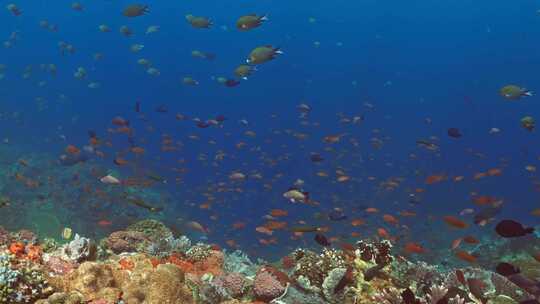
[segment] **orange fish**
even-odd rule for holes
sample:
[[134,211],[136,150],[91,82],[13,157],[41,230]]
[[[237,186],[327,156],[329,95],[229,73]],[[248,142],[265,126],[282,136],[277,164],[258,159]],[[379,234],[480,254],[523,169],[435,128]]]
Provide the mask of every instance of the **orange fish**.
[[493,197],[489,196],[477,196],[472,199],[474,204],[481,205],[487,205],[492,203],[496,201],[497,200]]
[[492,176],[501,176],[502,174],[502,170],[497,168],[492,168],[487,171],[487,175]]
[[540,253],[537,254],[532,257],[537,261],[540,262]]
[[480,242],[479,240],[472,236],[465,236],[463,239],[464,242],[470,244],[479,244]]
[[95,137],[93,137],[89,139],[89,144],[93,146],[98,146],[99,144],[99,140]]
[[288,215],[288,211],[280,209],[272,209],[269,214],[274,217],[283,217]]
[[399,225],[399,222],[397,218],[393,216],[388,214],[384,214],[383,216],[383,220],[388,223],[394,225]]
[[269,235],[269,236],[273,234],[273,231],[267,228],[268,227],[261,226],[257,226],[255,230],[260,233],[264,234]]
[[277,238],[273,237],[275,238],[265,239],[259,239],[259,243],[263,244],[264,245],[278,244],[277,243]]
[[465,177],[463,176],[455,176],[454,179],[455,182],[459,182],[464,180]]
[[210,232],[209,229],[208,229],[201,224],[195,221],[190,221],[185,224],[186,226],[187,227],[193,230],[201,232],[207,234]]
[[388,232],[383,228],[378,228],[377,230],[377,234],[382,238],[386,239],[390,239],[390,236]]
[[205,210],[209,210],[211,208],[211,204],[209,203],[202,203],[204,204],[200,204],[199,207],[201,209]]
[[537,209],[532,210],[530,214],[534,216],[540,216],[540,208],[535,208]]
[[351,232],[350,235],[352,237],[359,237],[362,235],[358,232]]
[[425,250],[420,244],[416,243],[410,242],[406,244],[404,248],[405,252],[412,254],[421,254],[425,253]]
[[365,211],[367,213],[376,213],[380,211],[378,209],[373,207],[368,207],[370,208],[366,208]]
[[364,220],[362,219],[354,219],[351,221],[351,225],[354,227],[355,227],[359,226],[364,225],[366,224]]
[[287,222],[273,221],[269,221],[264,224],[264,227],[268,228],[270,230],[274,230],[285,229],[287,225]]
[[459,246],[463,240],[462,238],[457,238],[459,239],[455,239],[453,242],[452,240],[451,249],[455,249],[459,247]]
[[118,157],[116,157],[113,161],[113,163],[119,166],[122,166],[128,164],[128,161],[122,158]]
[[118,126],[125,126],[129,125],[129,121],[119,116],[112,118],[112,124]]
[[477,180],[483,178],[487,176],[487,173],[481,172],[477,173],[473,176],[474,181],[475,180]]
[[102,220],[98,221],[97,225],[101,227],[107,227],[112,225],[112,222],[107,220]]
[[235,229],[241,229],[245,228],[246,224],[247,223],[241,222],[236,222],[232,224],[232,227]]
[[65,152],[71,154],[79,154],[81,152],[80,149],[73,145],[69,145],[65,148]]
[[467,262],[471,263],[475,263],[477,261],[477,257],[476,257],[465,251],[459,250],[458,249],[455,253],[455,256],[460,259]]
[[337,135],[330,135],[323,137],[323,142],[331,144],[339,142],[344,135],[345,134],[341,134]]
[[400,214],[399,212],[400,216],[407,217],[412,217],[416,216],[416,213],[414,212],[403,210],[405,211],[401,211]]
[[236,248],[238,245],[235,240],[231,239],[227,240],[226,240],[225,244],[226,243],[229,247]]
[[429,185],[441,182],[445,180],[446,178],[446,176],[444,175],[431,175],[426,178],[425,183]]
[[131,152],[132,152],[136,154],[143,154],[145,151],[145,149],[141,147],[133,147],[131,148]]
[[454,216],[444,216],[443,218],[444,222],[451,226],[455,228],[463,229],[468,227],[468,224],[466,223]]
[[342,175],[338,177],[337,180],[339,182],[346,182],[350,180],[350,177],[346,175]]

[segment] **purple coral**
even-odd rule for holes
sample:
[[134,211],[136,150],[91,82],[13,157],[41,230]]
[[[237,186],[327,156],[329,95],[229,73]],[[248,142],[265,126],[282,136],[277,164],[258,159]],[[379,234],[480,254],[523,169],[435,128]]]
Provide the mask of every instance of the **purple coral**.
[[254,284],[253,290],[255,295],[257,299],[265,301],[270,301],[282,295],[285,291],[285,287],[281,285],[280,281],[270,273],[264,270],[264,268],[257,273],[253,284]]

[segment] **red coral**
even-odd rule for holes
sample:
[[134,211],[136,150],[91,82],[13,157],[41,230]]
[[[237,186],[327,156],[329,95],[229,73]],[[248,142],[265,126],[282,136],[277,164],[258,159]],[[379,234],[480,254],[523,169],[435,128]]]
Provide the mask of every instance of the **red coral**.
[[121,258],[123,259],[119,260],[120,268],[123,270],[129,270],[129,271],[133,270],[133,269],[135,265],[133,261],[127,258]]
[[24,243],[20,242],[15,242],[10,244],[9,249],[10,253],[11,253],[17,256],[17,257],[21,257],[25,252],[25,247]]
[[26,248],[26,258],[32,261],[37,262],[41,260],[42,254],[42,249],[40,246],[36,245],[27,245]]
[[172,254],[166,261],[167,262],[175,265],[179,268],[185,273],[189,273],[194,270],[193,269],[194,267],[192,263],[181,258],[177,255]]
[[209,256],[203,260],[195,262],[193,265],[193,269],[191,272],[196,275],[201,276],[206,273],[209,273],[215,276],[221,275],[223,273],[223,269],[224,257],[222,252],[218,251],[212,250]]
[[150,261],[154,269],[155,268],[158,266],[158,265],[162,263],[162,261],[160,259],[156,258],[150,258]]

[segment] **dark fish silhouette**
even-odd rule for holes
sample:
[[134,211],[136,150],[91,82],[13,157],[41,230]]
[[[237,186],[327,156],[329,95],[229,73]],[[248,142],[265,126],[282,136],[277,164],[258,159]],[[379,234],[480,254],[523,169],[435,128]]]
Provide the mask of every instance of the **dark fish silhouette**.
[[448,136],[454,138],[458,138],[462,137],[462,134],[458,128],[449,128],[447,131]]
[[534,232],[534,228],[530,227],[525,229],[521,223],[511,220],[503,220],[499,222],[495,228],[495,231],[501,236],[506,238],[521,237]]
[[520,273],[520,269],[511,264],[504,262],[500,262],[496,267],[496,272],[501,275],[506,277],[512,275],[514,275]]
[[313,162],[321,162],[325,159],[318,153],[312,153],[310,157],[310,160]]
[[327,247],[331,245],[330,241],[326,238],[323,234],[317,233],[314,238],[315,241],[320,245],[324,247]]

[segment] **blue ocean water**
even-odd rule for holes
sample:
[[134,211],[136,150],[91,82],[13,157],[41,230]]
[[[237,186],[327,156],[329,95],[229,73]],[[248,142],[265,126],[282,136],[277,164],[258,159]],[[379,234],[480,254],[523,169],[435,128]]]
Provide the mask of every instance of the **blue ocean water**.
[[[538,175],[525,167],[538,165],[539,154],[538,133],[521,128],[522,116],[538,117],[537,95],[510,102],[498,94],[501,87],[512,83],[536,92],[540,67],[538,3],[532,2],[413,1],[403,2],[355,1],[226,1],[147,1],[151,13],[131,19],[121,14],[130,1],[81,1],[83,11],[73,11],[71,1],[22,1],[14,2],[23,12],[18,17],[3,9],[0,39],[18,33],[12,47],[0,49],[5,77],[0,83],[5,178],[8,182],[2,191],[14,201],[2,215],[10,226],[25,227],[33,221],[12,219],[20,203],[19,213],[42,208],[46,201],[53,213],[61,214],[58,226],[76,227],[83,233],[101,237],[134,221],[151,216],[177,226],[179,231],[226,246],[225,240],[234,240],[247,252],[266,257],[277,257],[299,246],[318,246],[310,233],[295,239],[288,229],[276,230],[271,237],[254,231],[268,221],[262,217],[274,209],[287,209],[289,216],[277,219],[291,227],[299,225],[330,227],[327,236],[335,238],[334,244],[353,243],[352,231],[371,238],[381,226],[404,241],[417,241],[434,253],[445,252],[451,241],[464,233],[446,227],[441,216],[456,215],[465,208],[482,209],[471,202],[472,192],[504,199],[504,207],[497,219],[513,218],[528,226],[539,224],[531,211],[538,207]],[[238,87],[228,88],[217,82],[216,77],[234,78],[233,70],[246,59],[251,50],[263,44],[278,47],[285,53],[263,65]],[[163,178],[137,195],[149,203],[164,207],[159,213],[122,201],[127,187],[100,184],[99,177],[109,173],[121,179],[158,175]],[[68,144],[81,148],[88,143],[88,130],[94,131],[102,142],[96,149],[106,154],[71,167],[56,163]],[[126,135],[108,131],[117,115],[129,120],[134,145],[146,149],[142,157],[131,154]],[[303,188],[318,205],[291,203],[282,196],[297,179],[305,180]],[[268,15],[269,21],[250,31],[240,33],[234,26],[239,16],[254,13]],[[185,14],[209,17],[213,22],[211,29],[195,29],[186,21]],[[480,237],[493,237],[493,223],[476,228],[470,215],[461,218],[472,225],[471,232]],[[412,218],[402,217],[397,227],[382,221],[382,214],[398,215],[404,209],[418,214]],[[192,118],[211,119],[222,114],[228,119],[218,126],[198,128]],[[339,222],[320,218],[316,215],[330,212],[339,207],[348,218]],[[136,60],[146,58],[161,72],[157,77],[150,76]],[[16,172],[42,183],[37,187],[17,184]],[[177,151],[161,152],[163,134],[171,136]],[[439,151],[427,151],[415,143],[421,138],[437,143]],[[190,56],[193,49],[216,54],[215,60],[203,60]],[[474,174],[494,168],[502,169],[502,175],[474,179]],[[61,41],[74,45],[75,53],[62,55],[57,44]],[[446,181],[426,186],[427,175],[447,175]],[[118,152],[131,163],[118,168],[112,161]],[[244,182],[230,181],[229,174],[240,171],[248,176]],[[205,234],[185,226],[192,220],[207,228]],[[320,153],[326,159],[319,164],[309,161],[310,152]],[[343,134],[339,143],[326,144],[322,137]],[[462,138],[448,138],[447,128],[460,128]],[[57,65],[56,76],[40,68],[40,63]],[[336,170],[341,170],[353,179],[336,183]],[[85,80],[76,79],[73,74],[81,66],[88,72]],[[195,86],[182,85],[181,78],[191,76],[200,83]],[[118,32],[124,24],[134,31],[133,37],[125,37]],[[303,102],[312,108],[305,118],[296,107]],[[59,27],[55,33],[39,26],[42,20]],[[398,178],[398,185],[390,190],[380,183]],[[340,122],[342,118],[364,117],[360,123]],[[367,224],[353,228],[350,220],[363,218]],[[161,26],[158,33],[144,34],[149,25]],[[129,51],[133,44],[145,45],[139,53]],[[372,206],[381,210],[373,216],[363,210]],[[112,32],[101,33],[97,26],[107,24]],[[17,165],[17,159],[29,159],[30,166]],[[421,203],[410,204],[410,194],[416,195]],[[177,112],[189,116],[182,122],[175,118]],[[32,66],[29,79],[22,78],[27,67]],[[245,223],[245,229],[233,229],[235,222]],[[99,89],[87,88],[90,82],[100,83]],[[214,159],[221,151],[225,156],[223,162]],[[135,103],[140,101],[141,113],[134,112]],[[500,134],[489,134],[490,128],[500,128]],[[462,182],[453,182],[454,176],[466,176]],[[165,104],[167,114],[154,110]],[[103,54],[102,60],[94,60],[95,52]],[[328,172],[328,177],[316,176],[318,171]],[[199,207],[210,200],[210,210]],[[260,244],[275,237],[275,244]],[[256,136],[246,136],[245,131],[254,131]],[[97,225],[101,221],[110,221],[111,225]],[[247,127],[237,121],[247,119]],[[183,174],[170,168],[184,169]],[[34,199],[41,194],[48,199]]]

